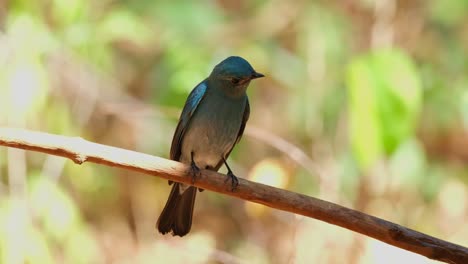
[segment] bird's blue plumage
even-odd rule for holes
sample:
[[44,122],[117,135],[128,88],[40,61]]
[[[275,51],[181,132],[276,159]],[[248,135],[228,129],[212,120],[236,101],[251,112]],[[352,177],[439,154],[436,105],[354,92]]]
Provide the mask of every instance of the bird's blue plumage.
[[[188,97],[178,123],[171,146],[170,158],[191,165],[192,170],[207,169],[216,171],[225,163],[228,169],[228,174],[231,178],[233,186],[237,179],[225,161],[242,136],[250,114],[250,108],[246,90],[251,80],[264,76],[256,72],[246,60],[240,57],[231,56],[215,66],[209,77],[195,87]],[[190,231],[192,220],[192,215],[196,193],[196,188],[185,184],[175,183],[165,207],[157,223],[158,229],[163,234],[170,232],[174,235],[183,236]]]
[[244,77],[249,76],[253,73],[255,72],[251,65],[244,59],[240,57],[236,56],[231,56],[226,59],[219,64],[215,66],[213,70],[213,74],[218,76],[235,77]]

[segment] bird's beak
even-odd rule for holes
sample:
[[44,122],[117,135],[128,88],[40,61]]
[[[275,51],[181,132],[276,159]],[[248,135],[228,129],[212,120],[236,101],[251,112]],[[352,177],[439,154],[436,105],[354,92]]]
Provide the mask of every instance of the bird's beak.
[[251,79],[255,79],[265,77],[265,75],[257,72],[255,72],[251,75]]

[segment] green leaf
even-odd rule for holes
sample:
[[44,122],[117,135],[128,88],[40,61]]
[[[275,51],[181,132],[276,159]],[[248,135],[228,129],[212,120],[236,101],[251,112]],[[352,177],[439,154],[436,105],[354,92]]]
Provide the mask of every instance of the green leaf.
[[349,100],[350,130],[351,144],[357,159],[360,165],[365,168],[373,164],[383,153],[383,148],[381,127],[379,123],[379,119],[375,83],[374,77],[368,63],[364,57],[353,62],[350,67],[348,74]]
[[109,41],[122,40],[135,42],[136,44],[143,45],[147,43],[150,39],[152,32],[146,25],[142,19],[138,16],[126,10],[122,9],[117,9],[109,12],[109,13],[98,26],[98,33],[103,40]]
[[51,9],[55,19],[59,24],[67,26],[71,25],[75,23],[81,19],[85,18],[87,11],[86,2],[79,0],[53,0]]
[[381,50],[356,58],[350,65],[348,71],[347,82],[349,94],[350,137],[353,150],[361,168],[365,169],[373,165],[376,160],[394,152],[401,143],[413,135],[416,121],[421,107],[422,93],[422,87],[418,72],[412,62],[411,58],[401,51],[397,50]]

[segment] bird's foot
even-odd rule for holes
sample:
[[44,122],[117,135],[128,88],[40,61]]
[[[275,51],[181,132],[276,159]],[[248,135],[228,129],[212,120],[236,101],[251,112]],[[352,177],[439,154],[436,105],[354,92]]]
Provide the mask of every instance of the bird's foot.
[[232,192],[236,189],[239,184],[239,182],[238,178],[234,175],[232,171],[228,171],[227,176],[225,182],[225,183],[229,180],[231,180],[231,190]]
[[201,174],[200,168],[192,161],[191,164],[190,168],[189,173],[190,174],[192,178],[191,183],[193,184],[195,182],[196,178],[198,178]]
[[238,179],[233,173],[230,167],[227,163],[225,158],[223,156],[222,159],[224,163],[228,170],[227,177],[225,181],[225,184],[230,178],[231,180],[231,191],[233,192],[237,187],[239,183]]
[[194,160],[194,153],[192,150],[191,155],[191,161],[189,173],[192,177],[192,180],[191,182],[193,185],[197,177],[199,177],[201,174],[200,169],[196,164]]

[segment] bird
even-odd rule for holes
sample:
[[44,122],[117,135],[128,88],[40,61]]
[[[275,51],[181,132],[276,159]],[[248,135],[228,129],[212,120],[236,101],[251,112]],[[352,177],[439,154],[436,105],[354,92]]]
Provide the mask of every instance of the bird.
[[[234,191],[238,184],[238,180],[226,161],[234,147],[241,139],[250,114],[250,106],[246,91],[251,81],[258,78],[264,77],[264,75],[254,70],[248,61],[238,56],[230,56],[215,66],[209,76],[195,87],[188,96],[178,122],[172,141],[170,152],[170,159],[190,165],[189,170],[193,184],[201,169],[216,171],[224,164],[228,171],[226,180],[231,179],[231,190]],[[170,233],[174,236],[182,237],[190,232],[197,188],[191,185],[168,181],[172,188],[165,206],[160,215],[156,225],[159,232],[163,234]]]

